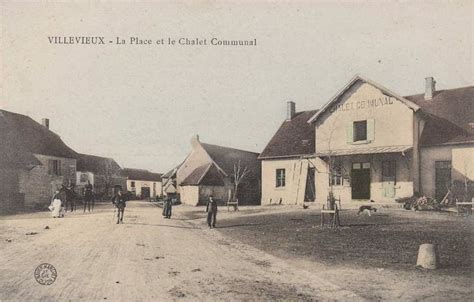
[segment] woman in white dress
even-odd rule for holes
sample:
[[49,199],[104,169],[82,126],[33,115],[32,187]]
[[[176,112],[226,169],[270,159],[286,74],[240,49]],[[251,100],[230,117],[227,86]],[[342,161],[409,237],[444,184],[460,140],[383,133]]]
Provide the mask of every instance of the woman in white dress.
[[61,202],[59,191],[56,191],[54,195],[50,206],[49,207],[52,213],[52,217],[54,218],[63,217],[64,215],[62,209],[62,200]]

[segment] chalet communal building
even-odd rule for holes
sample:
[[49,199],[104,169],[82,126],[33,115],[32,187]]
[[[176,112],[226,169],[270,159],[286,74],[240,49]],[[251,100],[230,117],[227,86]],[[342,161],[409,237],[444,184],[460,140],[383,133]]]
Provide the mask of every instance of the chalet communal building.
[[[441,200],[446,194],[449,186],[454,182],[461,182],[471,186],[474,179],[474,110],[473,106],[474,86],[437,91],[434,78],[425,78],[425,93],[403,97],[373,81],[357,75],[320,109],[310,114],[306,111],[295,114],[289,103],[288,117],[259,157],[262,161],[262,204],[279,203],[296,204],[311,201],[310,187],[315,189],[315,203],[325,204],[330,190],[341,202],[343,207],[356,207],[370,200],[383,204],[394,204],[395,199],[420,193]],[[309,134],[313,135],[314,141],[308,138]]]

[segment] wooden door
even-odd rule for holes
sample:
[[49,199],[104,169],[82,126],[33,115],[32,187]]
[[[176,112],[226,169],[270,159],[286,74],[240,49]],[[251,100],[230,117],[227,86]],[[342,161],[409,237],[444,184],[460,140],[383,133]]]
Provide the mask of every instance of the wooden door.
[[441,201],[446,194],[451,184],[451,161],[435,161],[435,197],[437,201]]
[[370,199],[370,184],[371,180],[370,167],[370,163],[353,163],[351,174],[351,183],[352,199]]

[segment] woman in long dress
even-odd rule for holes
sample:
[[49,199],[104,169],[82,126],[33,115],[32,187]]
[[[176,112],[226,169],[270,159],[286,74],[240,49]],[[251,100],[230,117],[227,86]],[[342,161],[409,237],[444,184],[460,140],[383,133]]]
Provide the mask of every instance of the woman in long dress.
[[64,216],[62,208],[62,202],[60,198],[60,192],[58,191],[56,191],[54,195],[50,206],[49,207],[52,213],[51,213],[53,218],[57,218],[62,217]]

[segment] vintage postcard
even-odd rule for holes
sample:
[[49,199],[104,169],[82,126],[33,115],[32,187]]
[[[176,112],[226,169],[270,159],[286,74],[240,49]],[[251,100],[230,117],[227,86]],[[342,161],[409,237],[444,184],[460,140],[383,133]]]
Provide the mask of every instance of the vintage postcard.
[[0,38],[0,301],[427,301],[471,301],[473,296],[474,180],[474,1],[204,1],[4,1],[0,1]]

